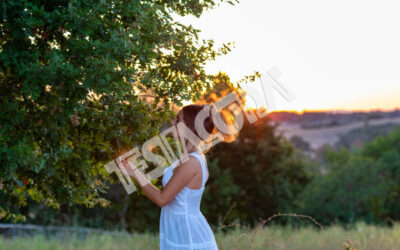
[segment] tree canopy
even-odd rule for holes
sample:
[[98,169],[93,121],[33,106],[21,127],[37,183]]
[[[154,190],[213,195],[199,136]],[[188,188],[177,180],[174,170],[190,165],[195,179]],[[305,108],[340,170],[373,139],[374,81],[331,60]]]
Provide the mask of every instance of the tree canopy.
[[27,194],[37,201],[42,201],[51,206],[56,207],[63,203],[92,205],[108,203],[100,196],[106,187],[104,163],[116,156],[122,148],[132,147],[144,141],[158,132],[161,122],[171,119],[171,105],[181,105],[182,101],[198,99],[202,91],[210,87],[213,78],[203,70],[206,62],[230,51],[229,43],[215,49],[213,40],[203,40],[198,37],[199,30],[175,21],[173,15],[193,15],[198,17],[206,10],[214,7],[223,2],[233,4],[233,1],[195,0],[169,1],[162,0],[122,1],[117,0],[105,1],[80,0],[64,1],[35,1],[5,0],[0,5],[0,92],[0,189],[8,200],[3,202],[0,208],[1,217],[13,217],[6,204],[24,206]]
[[325,224],[330,224],[334,222],[348,223],[363,220],[369,223],[390,223],[400,219],[400,191],[400,126],[384,135],[380,135],[376,137],[371,141],[365,143],[360,150],[354,151],[343,146],[339,150],[327,149],[324,153],[324,157],[326,161],[327,173],[316,177],[303,191],[298,198],[301,207],[300,211],[310,215]]

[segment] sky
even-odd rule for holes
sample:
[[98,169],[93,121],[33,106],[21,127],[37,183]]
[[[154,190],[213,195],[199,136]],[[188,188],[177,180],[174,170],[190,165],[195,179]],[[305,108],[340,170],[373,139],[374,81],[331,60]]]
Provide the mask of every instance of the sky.
[[190,24],[201,30],[200,37],[214,40],[217,46],[223,43],[234,42],[235,46],[231,52],[206,65],[206,72],[215,74],[221,71],[227,73],[234,82],[257,71],[263,74],[276,65],[283,75],[279,78],[295,96],[294,100],[288,101],[278,93],[274,94],[276,101],[276,110],[285,110],[301,112],[315,110],[341,110],[345,111],[390,110],[400,107],[400,34],[399,30],[400,18],[399,12],[400,2],[384,0],[374,1],[338,0],[334,1],[312,0],[299,1],[291,0],[244,0],[233,6],[225,4],[206,12],[199,18],[191,16],[175,18],[185,24]]

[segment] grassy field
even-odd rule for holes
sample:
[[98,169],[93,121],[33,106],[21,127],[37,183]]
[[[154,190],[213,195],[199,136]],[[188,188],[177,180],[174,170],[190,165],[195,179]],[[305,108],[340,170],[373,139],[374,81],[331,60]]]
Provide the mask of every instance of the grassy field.
[[[400,223],[391,228],[372,226],[362,223],[358,223],[351,230],[346,230],[339,226],[332,226],[319,231],[316,227],[307,227],[299,229],[293,229],[288,227],[268,226],[251,230],[241,229],[237,228],[226,234],[220,231],[216,232],[215,235],[220,249],[322,249],[326,250],[333,249],[346,249],[345,244],[349,246],[347,249],[375,249],[379,250],[386,249],[400,249]],[[127,234],[119,233],[117,234],[107,234],[93,235],[83,239],[78,237],[72,236],[65,238],[53,237],[47,240],[43,235],[39,235],[32,237],[15,237],[11,239],[5,239],[0,236],[0,249],[36,249],[40,250],[55,249],[91,249],[95,250],[100,249],[158,249],[158,235],[144,234],[133,236]]]

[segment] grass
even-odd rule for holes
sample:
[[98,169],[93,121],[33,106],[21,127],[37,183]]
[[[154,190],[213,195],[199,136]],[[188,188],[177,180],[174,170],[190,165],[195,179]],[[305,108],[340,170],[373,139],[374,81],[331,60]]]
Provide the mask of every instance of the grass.
[[[391,228],[369,225],[362,223],[356,223],[353,229],[347,230],[340,226],[331,226],[321,230],[315,227],[304,227],[297,229],[286,227],[270,225],[250,230],[243,228],[235,228],[226,234],[221,231],[216,232],[215,236],[220,249],[322,249],[326,250],[335,249],[356,249],[360,250],[369,249],[399,249],[400,243],[400,223]],[[123,233],[117,233],[115,234],[96,234],[83,238],[76,235],[71,235],[67,237],[53,237],[47,238],[42,235],[38,235],[31,237],[14,237],[10,239],[0,238],[0,249],[36,249],[40,250],[61,249],[91,249],[95,250],[102,249],[158,249],[158,235],[150,234],[131,235]]]
[[347,230],[340,226],[334,226],[328,227],[323,230],[319,230],[314,227],[308,227],[297,229],[286,227],[272,226],[268,226],[261,229],[248,232],[243,232],[243,230],[236,230],[225,236],[218,235],[219,243],[222,249],[314,249],[322,249],[326,250],[335,249],[375,249],[379,250],[386,249],[399,249],[400,243],[400,223],[391,228],[374,226],[363,223],[357,223],[353,229]]

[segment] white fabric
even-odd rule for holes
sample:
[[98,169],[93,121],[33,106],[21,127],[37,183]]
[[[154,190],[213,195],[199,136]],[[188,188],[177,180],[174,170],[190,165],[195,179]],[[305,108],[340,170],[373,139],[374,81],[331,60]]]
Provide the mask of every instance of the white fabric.
[[[200,189],[191,189],[187,187],[183,188],[170,203],[162,207],[160,219],[160,250],[187,250],[191,249],[214,250],[218,249],[213,233],[206,219],[200,211],[200,204],[205,184],[208,179],[208,173],[204,156],[194,152],[189,154],[197,158],[200,162],[202,169],[202,184]],[[165,186],[171,178],[173,174],[174,165],[172,165],[166,169],[165,169],[162,181],[163,186]]]

